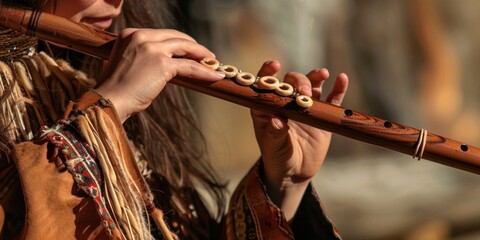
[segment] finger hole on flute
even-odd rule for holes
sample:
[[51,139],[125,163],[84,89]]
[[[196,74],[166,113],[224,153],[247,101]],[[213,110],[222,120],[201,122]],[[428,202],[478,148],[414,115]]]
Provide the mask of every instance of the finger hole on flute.
[[311,107],[313,104],[313,100],[309,97],[305,95],[299,95],[296,99],[296,103],[301,107],[306,108]]
[[247,86],[252,85],[256,80],[255,76],[253,74],[246,72],[239,72],[236,76],[236,80],[240,85]]
[[265,77],[261,77],[258,81],[258,85],[261,89],[270,90],[274,90],[278,88],[280,82],[279,81],[277,78],[270,76],[263,76]]
[[221,63],[217,60],[212,58],[205,58],[200,61],[200,62],[202,65],[208,68],[213,70],[217,70],[219,68],[220,64]]
[[349,109],[345,109],[344,113],[346,117],[347,116],[348,117],[353,115],[353,111]]
[[236,76],[238,72],[239,72],[237,68],[231,65],[223,65],[219,67],[218,70],[224,73],[226,78],[232,78]]

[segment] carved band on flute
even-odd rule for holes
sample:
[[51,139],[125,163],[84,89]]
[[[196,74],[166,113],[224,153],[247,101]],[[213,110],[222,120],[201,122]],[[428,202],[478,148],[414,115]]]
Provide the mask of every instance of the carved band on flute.
[[[421,157],[442,164],[474,173],[480,174],[480,149],[455,140],[449,139],[435,134],[381,119],[320,101],[312,101],[312,105],[307,108],[301,107],[296,103],[294,98],[283,96],[281,90],[290,91],[289,86],[277,87],[281,93],[269,91],[260,91],[244,85],[256,77],[248,74],[237,74],[240,78],[235,82],[228,80],[213,82],[200,81],[188,78],[177,78],[170,80],[174,84],[250,108],[278,115],[347,137],[410,155],[414,157]],[[32,19],[36,28],[35,36],[40,39],[107,60],[116,38],[115,34],[93,29],[84,25],[64,19],[54,15],[35,13],[29,10],[4,5],[0,9],[0,26],[26,33],[28,29],[35,30],[27,24]]]

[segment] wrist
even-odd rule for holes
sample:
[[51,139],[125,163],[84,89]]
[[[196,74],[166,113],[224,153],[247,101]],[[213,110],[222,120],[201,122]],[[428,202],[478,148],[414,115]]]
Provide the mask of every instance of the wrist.
[[310,182],[310,179],[305,179],[299,180],[292,177],[286,176],[288,177],[269,176],[261,164],[260,169],[260,174],[261,178],[265,185],[267,193],[270,199],[277,207],[281,209],[284,214],[288,222],[293,218],[307,188]]
[[127,120],[130,116],[130,115],[126,109],[128,108],[127,105],[120,96],[110,89],[106,87],[102,86],[99,87],[95,89],[93,89],[96,93],[102,96],[102,98],[107,99],[111,102],[114,108],[121,123],[122,123]]

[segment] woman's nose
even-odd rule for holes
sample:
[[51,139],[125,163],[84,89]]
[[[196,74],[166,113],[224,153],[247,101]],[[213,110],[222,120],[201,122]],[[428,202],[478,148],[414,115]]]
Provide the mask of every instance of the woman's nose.
[[104,0],[105,2],[112,5],[117,8],[117,7],[121,6],[121,5],[123,2],[123,0]]

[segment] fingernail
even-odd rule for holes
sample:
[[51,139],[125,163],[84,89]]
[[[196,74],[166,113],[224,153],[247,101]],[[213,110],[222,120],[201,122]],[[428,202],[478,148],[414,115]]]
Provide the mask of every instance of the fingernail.
[[220,77],[225,78],[225,73],[216,71],[216,74]]
[[322,68],[321,71],[329,72],[328,71],[328,69],[324,68]]
[[282,123],[279,119],[273,118],[272,120],[272,124],[276,130],[279,130],[283,128],[283,124]]

